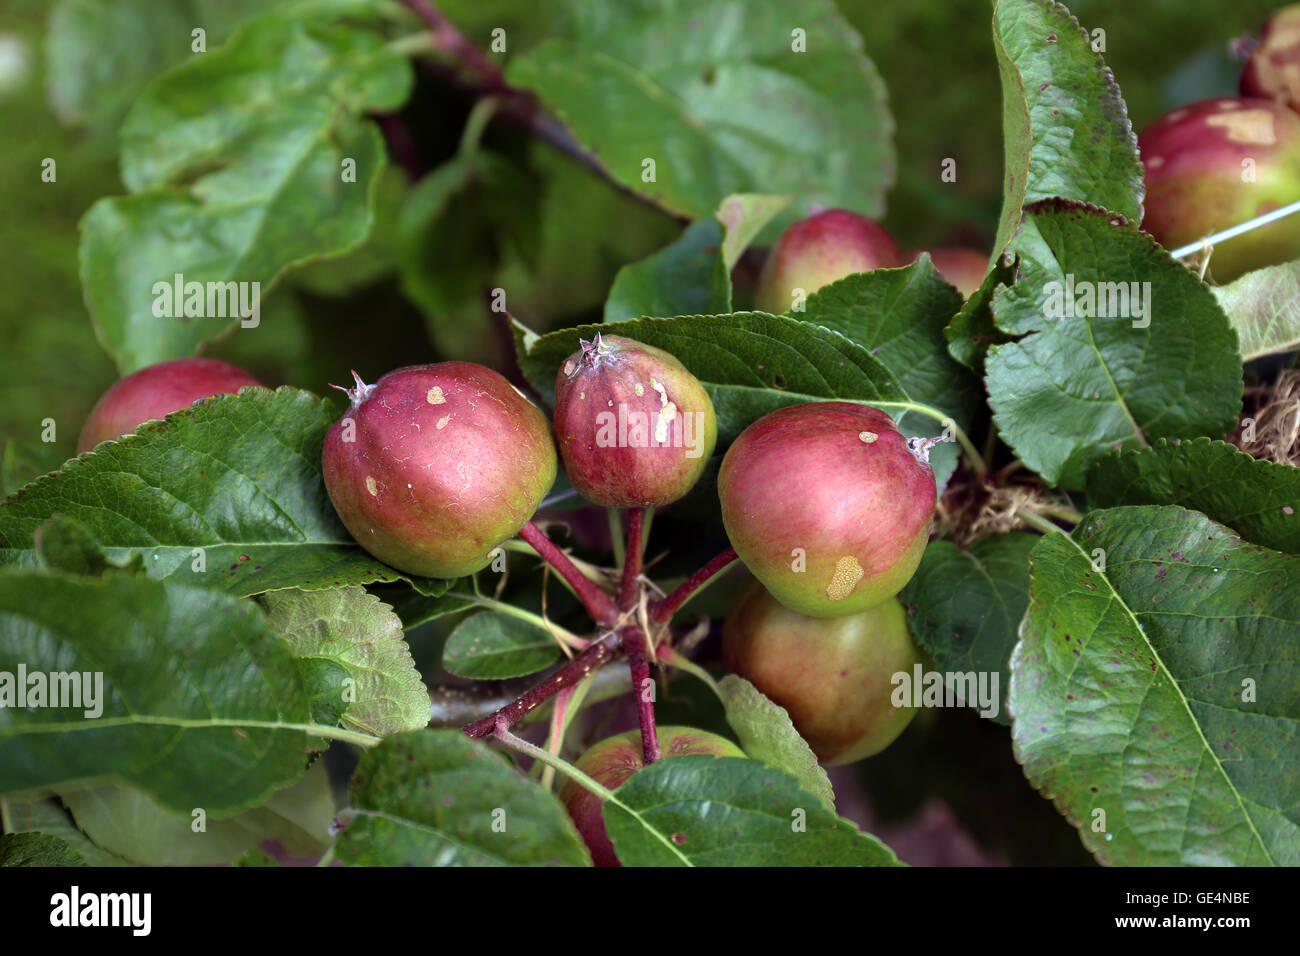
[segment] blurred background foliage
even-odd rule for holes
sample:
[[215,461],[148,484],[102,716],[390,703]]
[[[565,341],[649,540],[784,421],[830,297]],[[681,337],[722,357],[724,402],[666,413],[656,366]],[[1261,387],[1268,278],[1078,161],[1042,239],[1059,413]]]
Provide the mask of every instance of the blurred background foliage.
[[[487,122],[476,150],[462,147],[473,104],[465,93],[421,69],[414,96],[398,117],[412,148],[383,175],[372,238],[348,256],[296,269],[265,292],[261,326],[229,335],[205,353],[244,365],[269,384],[291,384],[323,394],[354,367],[370,380],[394,367],[449,358],[472,359],[510,372],[512,349],[508,333],[487,309],[486,290],[504,287],[511,312],[537,331],[598,320],[617,269],[660,248],[680,234],[682,223],[625,194],[574,161],[506,123]],[[118,374],[88,320],[78,273],[78,219],[101,196],[124,193],[117,169],[117,128],[135,96],[151,78],[187,56],[192,25],[206,25],[210,50],[244,17],[273,5],[273,0],[0,0],[0,204],[0,442],[10,445],[4,476],[11,486],[70,457],[86,412]],[[1002,153],[1000,87],[990,39],[991,3],[986,0],[837,0],[884,78],[896,127],[897,176],[884,222],[904,249],[991,244],[1001,203]],[[1088,862],[1075,832],[1028,785],[1012,758],[1004,729],[962,713],[924,714],[889,752],[835,775],[841,798],[864,809],[842,811],[891,840],[890,827],[937,798],[981,847],[955,862]],[[1123,91],[1136,129],[1178,104],[1237,91],[1229,42],[1258,28],[1279,3],[1269,0],[1077,0],[1069,6],[1085,27],[1105,30],[1105,57]],[[651,556],[670,551],[656,572],[667,586],[712,553],[698,522],[717,520],[708,488],[658,518]],[[513,54],[546,38],[548,20],[532,0],[448,0],[438,5],[472,39],[504,27]],[[667,690],[661,718],[728,732],[715,701],[693,680]],[[444,679],[438,664],[448,618],[409,633],[418,664],[431,686]],[[513,574],[511,598],[532,606],[540,600],[536,575]],[[701,599],[699,610],[720,617],[736,582],[729,578]],[[572,543],[598,548],[605,529],[599,514],[593,528],[574,525]],[[738,267],[737,303],[746,304],[755,265],[751,256]],[[552,615],[563,622],[571,604],[552,586]],[[957,161],[957,182],[941,182],[940,165],[949,156]],[[44,158],[57,161],[57,183],[40,181]],[[57,422],[56,442],[41,443],[42,421]],[[936,862],[921,850],[912,862]],[[700,650],[716,649],[716,632]]]
[[[269,383],[290,383],[318,391],[354,366],[373,376],[393,366],[454,356],[506,367],[509,342],[490,321],[483,289],[505,287],[511,310],[538,330],[595,319],[617,269],[674,239],[681,224],[614,189],[571,160],[496,122],[484,132],[482,158],[450,188],[427,176],[414,186],[398,165],[388,171],[374,238],[359,252],[291,274],[266,296],[264,320],[255,334],[232,334],[207,353],[246,364]],[[0,221],[0,342],[0,439],[18,439],[35,466],[55,466],[71,453],[83,416],[116,375],[88,321],[77,272],[77,221],[95,199],[123,191],[116,169],[116,129],[133,98],[150,78],[186,56],[191,25],[206,24],[210,48],[251,12],[266,9],[269,0],[3,0],[0,21],[0,194],[5,212]],[[885,222],[906,249],[957,243],[988,247],[1001,198],[1001,103],[989,32],[991,4],[978,0],[891,3],[838,0],[885,80],[897,129],[898,172]],[[1271,0],[1076,0],[1070,7],[1086,27],[1106,30],[1106,59],[1118,79],[1137,128],[1184,101],[1234,92],[1236,71],[1227,42],[1258,27],[1277,4]],[[453,160],[471,105],[463,94],[423,73],[415,96],[402,115],[426,173]],[[527,50],[546,35],[546,18],[522,0],[455,0],[440,6],[471,37],[486,37],[493,27],[505,27],[512,51]],[[946,157],[957,159],[957,183],[941,183],[939,166]],[[58,423],[57,443],[38,441],[45,417]],[[57,160],[57,183],[40,182],[43,158]]]

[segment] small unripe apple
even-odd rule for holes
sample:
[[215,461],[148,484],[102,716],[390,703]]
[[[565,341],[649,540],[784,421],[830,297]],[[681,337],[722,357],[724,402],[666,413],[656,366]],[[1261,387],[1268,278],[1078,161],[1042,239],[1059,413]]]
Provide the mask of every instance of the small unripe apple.
[[556,456],[545,415],[502,376],[486,367],[462,361],[398,368],[369,386],[358,378],[356,388],[345,390],[352,403],[347,413],[332,426],[325,439],[322,456],[324,478],[329,497],[347,529],[370,554],[404,573],[451,579],[478,571],[491,561],[491,552],[529,521],[556,477]]
[[786,606],[813,617],[835,617],[860,613],[897,593],[914,574],[926,544],[936,500],[936,485],[932,469],[914,453],[887,413],[863,405],[843,402],[819,402],[781,408],[751,424],[733,443],[719,468],[718,487],[724,525],[735,551],[752,573]]
[[225,362],[206,358],[188,358],[159,363],[139,370],[118,381],[99,400],[86,420],[78,442],[78,453],[89,451],[101,442],[115,439],[135,431],[138,426],[149,420],[160,419],[201,399],[224,393],[237,393],[243,386],[258,386],[263,384],[243,369]]
[[[964,299],[969,298],[982,285],[989,268],[989,258],[987,254],[968,247],[942,247],[928,251],[935,268],[947,282],[958,290]],[[920,255],[918,251],[909,258],[913,261]]]
[[716,417],[710,398],[700,382],[670,353],[623,337],[598,334],[562,363],[556,382],[555,433],[567,477],[580,495],[595,504],[615,508],[659,507],[677,500],[695,486],[716,445]]
[[878,223],[857,214],[841,209],[827,209],[789,226],[766,258],[759,280],[755,298],[755,309],[776,314],[784,314],[792,309],[799,289],[807,297],[824,286],[851,274],[905,265],[905,261],[892,236]]
[[[583,754],[574,765],[609,790],[616,790],[644,765],[640,730],[633,730],[609,738],[594,745]],[[591,853],[595,866],[621,866],[605,828],[602,799],[566,777],[557,790],[557,794]],[[685,727],[667,726],[656,729],[664,759],[693,754],[710,754],[715,756],[745,758],[745,754],[730,740],[708,732]]]
[[829,620],[808,617],[783,606],[756,581],[750,581],[737,593],[724,623],[722,651],[726,669],[752,682],[765,696],[786,709],[795,727],[824,765],[848,764],[880,752],[897,738],[915,715],[915,708],[892,706],[893,674],[910,673],[921,659],[910,635],[904,610],[896,598],[889,598],[865,612]]
[[1244,96],[1272,99],[1294,110],[1300,110],[1300,4],[1293,4],[1276,12],[1264,26],[1259,43],[1246,64],[1240,82],[1240,90]]
[[[1169,249],[1180,247],[1279,208],[1300,198],[1300,116],[1270,100],[1221,98],[1202,101],[1174,110],[1145,129],[1138,138],[1147,184],[1143,228]],[[1245,272],[1300,257],[1300,216],[1291,216],[1216,245],[1208,268],[1217,282],[1227,282]]]

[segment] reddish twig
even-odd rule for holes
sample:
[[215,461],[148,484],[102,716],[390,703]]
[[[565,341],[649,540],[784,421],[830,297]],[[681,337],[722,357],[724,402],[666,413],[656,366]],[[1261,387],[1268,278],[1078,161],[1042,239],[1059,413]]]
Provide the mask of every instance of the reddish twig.
[[645,508],[632,508],[627,511],[628,520],[626,536],[625,561],[619,596],[618,607],[625,612],[635,607],[638,594],[638,584],[642,569],[643,535]]
[[622,646],[630,666],[633,692],[636,702],[642,739],[644,764],[648,765],[661,758],[662,752],[658,741],[654,710],[653,687],[646,650],[646,636],[638,627],[626,627],[621,630]]
[[618,620],[619,612],[612,598],[584,576],[561,549],[553,542],[530,520],[519,532],[519,536],[536,550],[570,585],[596,623],[613,627]]
[[478,50],[430,0],[405,0],[406,4],[427,23],[433,32],[437,46],[455,56],[476,75],[477,82],[489,92],[510,92],[500,70]]
[[711,578],[727,567],[738,558],[734,548],[729,547],[707,563],[670,594],[652,606],[651,617],[655,622],[660,623],[668,621],[679,607],[697,590]]
[[533,710],[555,695],[579,682],[588,674],[614,659],[619,650],[620,638],[617,632],[611,632],[601,639],[592,643],[580,654],[537,685],[509,704],[490,714],[463,727],[463,733],[472,738],[481,738],[494,733],[499,721],[504,720],[505,726],[512,727]]

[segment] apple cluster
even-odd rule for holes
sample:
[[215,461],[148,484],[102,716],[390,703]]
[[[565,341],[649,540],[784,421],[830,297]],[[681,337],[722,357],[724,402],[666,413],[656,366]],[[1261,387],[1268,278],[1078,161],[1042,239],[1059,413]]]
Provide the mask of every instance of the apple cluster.
[[[623,337],[597,333],[560,365],[553,420],[502,375],[481,365],[455,361],[398,368],[369,385],[354,373],[348,408],[323,439],[322,468],[325,490],[344,525],[366,552],[405,574],[442,578],[468,576],[487,566],[499,545],[527,529],[562,465],[571,485],[592,504],[635,510],[662,507],[683,498],[700,480],[717,443],[717,418],[707,389],[673,354]],[[734,552],[754,576],[736,596],[723,628],[723,662],[784,708],[821,761],[851,762],[878,752],[900,734],[913,712],[890,705],[890,677],[919,659],[896,595],[915,571],[926,544],[936,499],[935,475],[883,411],[852,402],[828,401],[786,406],[757,419],[737,437],[722,460],[717,482],[723,522]],[[774,309],[787,284],[812,289],[854,271],[902,261],[884,229],[851,213],[832,209],[793,225],[772,253],[760,292]],[[145,368],[114,385],[94,409],[80,439],[83,452],[200,399],[261,384],[242,369],[208,359],[184,359]],[[653,756],[634,730],[594,746],[576,767],[612,790]],[[617,863],[596,796],[568,781],[560,794],[598,863]],[[690,728],[659,728],[657,747],[664,758],[697,753],[744,757],[734,743]],[[636,604],[620,592],[616,613],[631,616]],[[622,626],[593,612],[603,627]]]

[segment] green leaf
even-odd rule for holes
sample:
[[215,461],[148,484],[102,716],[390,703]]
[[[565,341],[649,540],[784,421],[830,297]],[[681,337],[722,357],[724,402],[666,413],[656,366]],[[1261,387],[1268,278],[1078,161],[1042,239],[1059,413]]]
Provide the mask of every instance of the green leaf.
[[607,830],[620,861],[627,866],[887,866],[900,864],[891,849],[825,808],[821,798],[801,789],[795,778],[755,760],[689,755],[662,760],[637,772],[616,790],[618,803],[607,801],[603,809]]
[[890,371],[861,347],[839,334],[794,319],[754,312],[631,321],[566,329],[536,338],[516,323],[514,339],[522,371],[547,404],[553,404],[555,378],[562,361],[579,348],[579,340],[592,338],[596,332],[619,335],[669,351],[693,373],[709,392],[716,413],[720,447],[732,439],[751,422],[777,408],[821,398],[870,401],[906,401],[906,395]]
[[724,265],[728,276],[744,252],[770,222],[790,204],[794,197],[786,195],[741,194],[729,196],[723,200],[715,214],[715,218],[724,226],[725,232],[721,250]]
[[1013,339],[999,330],[994,322],[991,307],[994,294],[1000,286],[1009,286],[1015,281],[1015,266],[1009,266],[1000,255],[978,290],[969,298],[944,330],[950,355],[972,371],[983,374],[985,356],[990,345],[1008,342]]
[[59,837],[36,833],[15,833],[0,835],[0,867],[83,867],[89,865],[75,848]]
[[731,270],[745,249],[768,222],[790,202],[790,197],[753,195],[732,195],[723,200],[713,218],[700,220],[690,225],[675,242],[644,259],[620,269],[605,305],[604,321],[611,322],[641,317],[669,317],[681,315],[729,313],[732,308]]
[[[1241,408],[1242,372],[1236,337],[1207,287],[1167,255],[1150,237],[1101,210],[1054,200],[1032,208],[1023,232],[1018,280],[1012,288],[999,290],[993,301],[994,317],[1003,331],[1024,336],[1015,342],[991,347],[986,360],[988,399],[1000,434],[1025,464],[1053,484],[1081,489],[1090,463],[1112,448],[1144,444],[1150,439],[1221,435],[1231,429]],[[1095,298],[1091,311],[1107,314],[1078,317]]]
[[290,787],[276,791],[264,804],[227,819],[211,819],[195,814],[202,806],[179,812],[160,805],[141,790],[132,787],[108,786],[64,792],[60,795],[79,826],[96,845],[135,863],[153,866],[214,865],[231,862],[243,853],[274,840],[288,853],[301,857],[318,858],[333,840],[329,831],[336,809],[324,763],[318,760],[312,769]]
[[[134,434],[67,463],[59,472],[40,479],[0,503],[0,562],[34,564],[34,531],[57,512],[82,524],[115,565],[140,555],[148,574],[243,596],[280,588],[325,589],[379,581],[396,581],[401,575],[367,555],[344,529],[328,499],[321,475],[321,447],[336,413],[330,405],[309,393],[285,387],[273,392],[259,388],[245,389],[240,396],[222,395],[144,425]],[[420,580],[441,594],[451,582]]]
[[1249,272],[1227,285],[1212,289],[1240,340],[1243,357],[1248,360],[1271,354],[1293,351],[1300,347],[1300,260]]
[[52,109],[64,124],[92,127],[96,132],[111,132],[148,81],[159,72],[190,57],[208,55],[193,52],[192,30],[202,26],[208,51],[219,46],[239,22],[266,9],[280,0],[112,0],[58,0],[52,7],[44,48],[48,98]]
[[[216,592],[122,575],[93,579],[12,569],[0,574],[0,676],[0,694],[9,694],[0,710],[0,776],[6,790],[24,790],[116,778],[148,790],[160,803],[184,811],[203,806],[211,816],[227,815],[258,804],[271,792],[298,778],[303,773],[310,711],[295,662],[254,605]],[[48,687],[43,707],[31,696],[42,686]],[[26,684],[26,706],[16,693]]]
[[1246,540],[1276,550],[1300,555],[1300,469],[1257,459],[1224,442],[1203,438],[1173,443],[1161,439],[1151,447],[1108,454],[1096,462],[1088,473],[1087,496],[1093,507],[1112,507],[1122,505],[1178,505],[1200,512],[1234,530]]
[[264,852],[256,849],[251,849],[241,854],[232,861],[232,866],[243,867],[276,867],[280,866],[279,862]]
[[796,318],[843,333],[896,373],[897,380],[913,400],[945,411],[964,427],[968,426],[981,396],[976,380],[948,354],[944,328],[962,304],[961,295],[936,272],[927,253],[910,266],[851,275],[824,287],[808,298],[805,312],[792,314]]
[[471,679],[494,680],[525,676],[544,669],[560,658],[561,652],[555,638],[546,632],[516,617],[486,610],[468,617],[452,631],[443,650],[443,667],[452,674]]
[[734,675],[726,675],[717,687],[725,705],[727,721],[737,735],[746,754],[774,769],[783,771],[796,778],[803,789],[819,798],[827,809],[833,812],[835,808],[835,797],[829,778],[806,741],[801,737],[793,725],[786,710],[770,700],[748,681]]
[[[534,89],[615,180],[683,216],[700,220],[710,215],[724,195],[757,191],[795,194],[806,202],[850,208],[877,217],[894,176],[893,126],[880,76],[862,50],[862,39],[828,0],[797,0],[779,5],[746,3],[742,0],[630,0],[616,4],[568,3],[557,35],[510,63],[506,74],[510,84]],[[807,52],[798,52],[796,29],[802,31]],[[648,179],[644,160],[655,162],[654,179]]]
[[363,756],[352,781],[353,807],[339,816],[347,823],[336,844],[336,858],[348,865],[486,866],[497,865],[583,865],[590,860],[565,811],[552,794],[526,778],[494,752],[454,730],[428,730],[391,736]]
[[[371,207],[374,222],[366,239],[342,256],[314,260],[296,267],[289,277],[294,289],[305,291],[312,295],[335,299],[365,294],[368,288],[385,282],[396,273],[397,225],[401,210],[411,188],[409,174],[399,166],[382,164],[372,191]],[[264,342],[244,343],[251,352],[260,345],[265,352],[273,350],[272,340],[267,336]],[[276,297],[297,305],[297,299],[290,296]],[[293,325],[304,325],[303,317],[294,317]],[[272,302],[268,302],[265,314],[270,314]],[[301,335],[299,329],[288,333]],[[272,315],[271,319],[280,320],[279,315]]]
[[[87,301],[99,338],[123,372],[189,354],[242,319],[220,295],[203,304],[202,317],[186,314],[186,302],[169,302],[174,275],[183,275],[185,283],[245,283],[246,305],[254,282],[264,291],[287,267],[313,258],[346,252],[364,240],[371,226],[370,197],[385,159],[382,137],[362,113],[397,109],[406,99],[411,83],[411,64],[384,46],[384,37],[364,27],[370,5],[362,0],[322,0],[272,12],[240,26],[223,47],[190,59],[152,81],[122,125],[122,178],[133,195],[102,199],[82,218],[81,273]],[[355,162],[355,181],[344,181],[344,162]]]
[[1118,86],[1100,55],[1092,50],[1090,38],[1065,6],[1052,0],[999,0],[994,12],[994,44],[1003,90],[1005,161],[1004,201],[995,248],[1000,251],[1012,245],[1026,205],[1055,196],[1096,204],[1134,221],[1141,220],[1144,183],[1136,139]]
[[723,314],[731,311],[731,284],[721,251],[725,231],[717,219],[702,219],[691,224],[677,241],[639,262],[622,267],[616,277],[604,309],[604,321],[611,322],[647,316],[669,316],[699,314]]
[[[965,552],[949,541],[933,540],[927,547],[918,570],[899,596],[908,609],[910,628],[917,643],[933,658],[937,672],[948,674],[996,675],[998,696],[992,714],[982,714],[1008,726],[1011,722],[1004,709],[1005,693],[1010,684],[1009,661],[1029,599],[1028,557],[1039,536],[1025,533],[1009,533],[980,538]],[[966,705],[979,709],[980,703],[969,699]]]
[[71,815],[55,797],[38,794],[27,794],[14,797],[0,796],[0,803],[4,804],[15,833],[28,832],[46,834],[58,838],[76,850],[88,865],[96,867],[114,867],[130,865],[128,861],[97,846],[77,827]]
[[[332,659],[316,657],[300,658],[296,660],[304,686],[309,698],[313,723],[325,727],[336,727],[340,725],[348,708],[348,700],[353,689],[348,685],[352,678],[343,665]],[[313,740],[310,749],[316,752],[327,750],[329,743],[327,738],[320,737]]]
[[269,625],[286,641],[293,654],[300,659],[329,661],[341,667],[350,681],[346,686],[344,726],[377,736],[424,728],[429,720],[429,698],[403,635],[402,623],[390,607],[358,586],[322,591],[281,590],[264,595],[261,600],[266,609]]
[[1075,825],[1087,847],[1106,865],[1300,865],[1300,636],[1300,558],[1249,545],[1203,515],[1176,507],[1123,507],[1088,514],[1072,535],[1048,534],[1031,553],[1031,601],[1012,660],[1011,705],[1015,751],[1029,779]]
[[36,530],[34,537],[40,564],[45,567],[82,575],[99,575],[111,567],[105,559],[98,543],[81,523],[57,513]]
[[396,595],[385,593],[384,598],[389,602],[400,619],[404,630],[410,630],[426,622],[445,616],[458,613],[476,606],[476,602],[472,599],[459,594],[448,593],[435,597],[429,597],[407,588],[404,593]]

